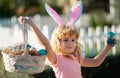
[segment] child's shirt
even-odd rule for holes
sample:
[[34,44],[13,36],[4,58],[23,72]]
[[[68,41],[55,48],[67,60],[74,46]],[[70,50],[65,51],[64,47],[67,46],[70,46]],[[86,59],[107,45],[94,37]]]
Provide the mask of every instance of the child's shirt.
[[55,71],[56,78],[82,78],[81,71],[81,67],[77,59],[74,55],[71,55],[73,59],[74,60],[61,56],[62,55],[57,55],[57,63],[53,65],[49,65],[53,68],[54,73]]

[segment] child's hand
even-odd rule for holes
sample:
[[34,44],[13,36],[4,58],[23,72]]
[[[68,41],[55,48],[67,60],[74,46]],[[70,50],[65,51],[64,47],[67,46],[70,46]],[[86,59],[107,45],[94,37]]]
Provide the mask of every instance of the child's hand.
[[27,22],[31,19],[28,17],[20,16],[18,19],[18,22],[19,20],[20,24],[23,24],[25,20]]

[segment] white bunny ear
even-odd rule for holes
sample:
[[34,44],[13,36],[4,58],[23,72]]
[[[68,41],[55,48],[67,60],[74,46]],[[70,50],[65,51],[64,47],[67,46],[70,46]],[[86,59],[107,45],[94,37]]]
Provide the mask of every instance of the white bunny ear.
[[54,19],[57,24],[59,24],[59,26],[61,26],[65,25],[60,17],[55,10],[52,9],[49,5],[45,4],[45,8],[49,15]]
[[82,13],[83,8],[82,1],[83,0],[78,1],[73,7],[72,5],[72,7],[70,11],[69,10],[68,19],[68,26],[71,26],[75,24],[80,17]]

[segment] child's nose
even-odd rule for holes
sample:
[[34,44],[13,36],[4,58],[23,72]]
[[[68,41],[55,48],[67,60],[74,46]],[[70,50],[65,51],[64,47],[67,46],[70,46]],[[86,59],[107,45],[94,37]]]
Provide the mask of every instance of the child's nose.
[[69,39],[68,44],[72,44],[72,41],[70,40]]

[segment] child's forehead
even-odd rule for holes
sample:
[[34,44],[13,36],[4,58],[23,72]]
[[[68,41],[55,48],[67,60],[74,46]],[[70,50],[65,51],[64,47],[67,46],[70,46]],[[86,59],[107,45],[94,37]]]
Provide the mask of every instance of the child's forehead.
[[74,34],[70,35],[66,35],[63,37],[61,38],[66,39],[76,39],[76,35],[72,35]]

